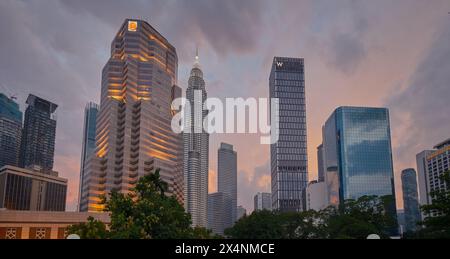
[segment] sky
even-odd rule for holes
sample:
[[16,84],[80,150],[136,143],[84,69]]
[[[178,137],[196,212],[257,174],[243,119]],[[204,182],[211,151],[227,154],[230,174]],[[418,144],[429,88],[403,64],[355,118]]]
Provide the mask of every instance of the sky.
[[[415,166],[415,155],[450,137],[450,26],[450,0],[379,0],[316,0],[312,1],[280,0],[276,1],[264,0],[127,0],[1,0],[0,8],[0,91],[10,95],[16,95],[23,111],[29,92],[58,103],[55,160],[55,169],[61,176],[69,179],[67,210],[76,210],[77,204],[84,104],[90,101],[99,102],[101,77],[101,70],[109,58],[111,41],[126,18],[145,19],[176,47],[179,59],[178,84],[185,90],[198,45],[208,97],[267,97],[270,68],[274,56],[304,57],[305,61],[308,144],[308,168],[310,181],[317,178],[317,161],[316,148],[321,142],[321,126],[337,106],[363,106],[388,107],[390,111],[395,181],[398,208],[402,208],[400,173],[402,169]],[[209,192],[215,192],[217,184],[217,150],[221,141],[233,144],[238,154],[238,204],[244,206],[249,212],[253,210],[253,197],[256,192],[270,192],[269,146],[259,144],[259,134],[217,134],[210,137],[210,167]]]

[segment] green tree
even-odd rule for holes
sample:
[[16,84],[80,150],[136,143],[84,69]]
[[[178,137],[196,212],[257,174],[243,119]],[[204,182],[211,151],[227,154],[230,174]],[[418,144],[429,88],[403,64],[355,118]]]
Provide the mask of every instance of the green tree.
[[[210,238],[214,237],[211,232],[200,228],[191,229],[191,220],[190,215],[185,212],[183,208],[174,197],[169,197],[165,195],[167,188],[167,184],[160,179],[159,169],[153,173],[141,177],[132,192],[128,194],[119,193],[115,191],[111,192],[108,198],[103,197],[103,202],[106,211],[110,213],[111,222],[106,237],[114,239],[169,239],[192,238]],[[87,232],[94,237],[97,229],[81,224],[70,227],[74,234],[87,226]],[[81,238],[90,238],[86,235]],[[99,224],[102,222],[95,222]]]
[[[356,200],[350,199],[340,204],[338,209],[331,207],[322,212],[327,223],[329,238],[340,239],[340,238],[349,239],[347,238],[363,239],[372,234],[377,234],[383,238],[388,238],[389,236],[397,231],[397,222],[395,214],[395,206],[393,196],[385,196],[381,197],[373,196],[363,196]],[[394,204],[394,210],[392,208]]]
[[426,216],[421,225],[423,226],[422,230],[418,231],[417,237],[422,238],[450,238],[450,171],[446,171],[441,177],[441,180],[444,181],[447,188],[443,190],[437,190],[429,193],[432,199],[432,204],[420,207]]
[[357,200],[347,200],[337,208],[331,206],[318,212],[314,211],[296,212],[280,212],[260,211],[254,212],[238,221],[233,227],[225,231],[226,236],[233,238],[244,239],[324,239],[328,238],[337,239],[365,239],[370,234],[377,234],[384,238],[388,238],[391,230],[396,228],[396,219],[391,211],[392,203],[392,197],[363,196]]
[[81,223],[77,225],[73,225],[68,227],[67,232],[71,234],[76,234],[81,237],[79,238],[86,239],[104,239],[108,237],[108,232],[104,223],[100,221],[96,220],[92,217],[88,217],[88,221],[85,223]]
[[265,210],[261,211],[253,212],[251,215],[242,217],[233,227],[225,230],[225,236],[236,239],[279,239],[283,238],[283,232],[284,232],[280,215],[279,213]]

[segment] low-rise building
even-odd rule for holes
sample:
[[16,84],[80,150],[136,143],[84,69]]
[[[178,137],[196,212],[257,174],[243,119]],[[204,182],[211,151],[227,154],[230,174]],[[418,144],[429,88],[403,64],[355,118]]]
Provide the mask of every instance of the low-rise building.
[[67,179],[59,177],[57,172],[51,171],[44,173],[38,168],[31,168],[27,169],[10,166],[5,166],[0,169],[0,208],[5,208],[11,210],[47,211],[65,211],[67,187]]
[[23,211],[0,209],[0,239],[65,239],[69,233],[67,232],[67,228],[71,225],[87,222],[88,217],[92,217],[108,225],[110,224],[110,218],[108,213],[67,212],[32,211]]

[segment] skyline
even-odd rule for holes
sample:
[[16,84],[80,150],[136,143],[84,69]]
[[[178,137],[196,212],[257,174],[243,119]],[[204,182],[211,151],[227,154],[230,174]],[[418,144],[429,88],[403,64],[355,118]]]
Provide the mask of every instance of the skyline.
[[[95,2],[90,10],[80,2],[48,1],[37,3],[7,1],[0,3],[0,30],[4,36],[1,41],[0,84],[18,95],[22,112],[25,108],[24,101],[30,92],[59,104],[54,168],[61,176],[69,179],[68,210],[76,209],[84,107],[88,101],[99,102],[101,70],[109,54],[109,46],[117,28],[128,17],[145,19],[175,45],[179,56],[178,85],[185,91],[196,45],[198,43],[210,97],[267,97],[270,67],[273,56],[292,56],[305,58],[306,78],[309,180],[317,179],[317,163],[316,148],[321,142],[321,126],[336,107],[343,105],[390,107],[397,201],[401,201],[400,170],[415,166],[415,154],[447,138],[450,126],[446,116],[450,110],[445,104],[450,92],[450,87],[444,87],[450,80],[450,49],[447,45],[450,40],[450,4],[437,0],[433,4],[409,1],[393,3],[339,4],[325,1],[296,3],[300,9],[292,8],[293,2],[285,1],[270,9],[275,4],[264,1],[242,3],[231,1],[210,5],[203,1],[195,1],[191,5],[183,3],[173,11],[183,14],[169,22],[159,13],[174,4],[157,1],[145,6],[141,3],[130,5],[117,2]],[[254,194],[270,190],[269,146],[248,149],[259,144],[259,136],[238,134],[226,135],[213,134],[211,138],[210,152],[214,152],[221,142],[234,144],[238,153],[238,203],[251,212]],[[217,160],[210,154],[210,192],[215,191]],[[293,10],[301,10],[300,18],[282,14]],[[212,20],[212,11],[221,9],[222,13]],[[97,8],[108,4],[108,13]],[[19,77],[16,71],[28,71]],[[421,13],[410,11],[420,9]]]

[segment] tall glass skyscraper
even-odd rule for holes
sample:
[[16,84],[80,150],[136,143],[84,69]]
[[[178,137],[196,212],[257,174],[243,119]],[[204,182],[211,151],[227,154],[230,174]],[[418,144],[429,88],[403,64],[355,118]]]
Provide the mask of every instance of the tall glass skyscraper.
[[323,144],[325,171],[325,176],[329,198],[329,202],[333,205],[337,205],[347,199],[357,199],[363,196],[369,195],[384,196],[390,196],[392,200],[390,208],[390,212],[395,216],[395,195],[393,175],[393,168],[390,131],[389,113],[388,109],[384,108],[346,107],[339,107],[333,113],[326,122],[323,128]]
[[229,222],[229,227],[231,227],[237,219],[237,152],[233,150],[233,146],[229,144],[225,143],[221,143],[218,153],[218,192],[221,192],[230,197],[232,202],[231,210],[229,214],[230,216],[227,221]]
[[25,112],[25,119],[22,134],[20,160],[20,166],[24,168],[37,166],[44,172],[48,173],[53,170],[56,128],[56,119],[55,112],[57,108],[57,105],[47,100],[41,98],[31,94],[28,97],[26,102],[28,106]]
[[99,110],[99,105],[95,103],[91,102],[86,105],[84,115],[83,133],[82,146],[81,161],[80,165],[79,200],[80,205],[82,193],[81,192],[83,189],[82,182],[83,184],[84,175],[86,171],[85,167],[87,166],[87,162],[92,154],[94,154],[96,146],[95,138],[96,134],[96,122],[97,114]]
[[0,93],[0,168],[7,165],[17,166],[19,162],[19,156],[21,136],[22,126],[22,113],[19,108],[19,105],[15,101]]
[[93,159],[89,159],[83,181],[83,187],[80,207],[80,211],[100,211],[104,208],[101,202],[101,196],[109,193],[114,190],[123,193],[129,193],[134,187],[140,177],[160,169],[161,178],[169,185],[168,195],[174,195],[181,204],[183,203],[182,144],[182,136],[172,131],[171,121],[176,112],[172,110],[171,104],[173,100],[181,95],[181,90],[177,85],[177,70],[178,62],[176,50],[166,39],[147,22],[140,20],[126,19],[117,33],[111,45],[111,57],[103,68],[100,109],[97,116],[96,135],[96,151]]
[[404,208],[405,225],[406,231],[417,231],[417,224],[421,219],[421,214],[419,206],[418,195],[416,172],[414,169],[410,168],[411,169],[406,169],[402,171],[401,175],[403,196]]
[[304,198],[304,190],[308,184],[307,150],[306,115],[305,92],[305,85],[304,62],[303,58],[274,57],[269,82],[271,103],[274,98],[278,98],[279,104],[279,118],[271,121],[272,124],[279,122],[279,141],[271,145],[271,177],[272,199],[272,207],[274,210],[287,211],[301,211],[305,209]]
[[185,114],[186,122],[183,135],[184,147],[184,185],[185,209],[191,216],[193,226],[208,227],[208,213],[207,208],[208,206],[208,184],[209,162],[209,135],[203,127],[203,122],[208,112],[204,107],[204,103],[207,97],[207,93],[205,87],[205,82],[203,78],[203,73],[200,66],[197,52],[195,63],[191,71],[186,92],[186,98],[191,105],[190,114]]

